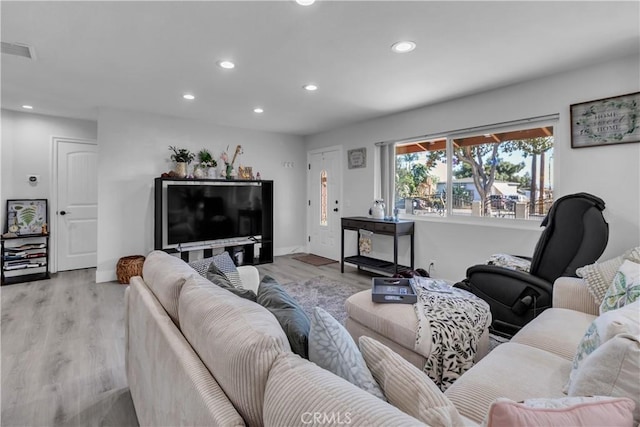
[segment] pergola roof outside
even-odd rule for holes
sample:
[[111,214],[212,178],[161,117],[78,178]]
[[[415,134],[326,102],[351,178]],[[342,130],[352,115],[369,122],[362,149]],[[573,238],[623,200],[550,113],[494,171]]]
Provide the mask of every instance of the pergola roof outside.
[[[530,129],[511,131],[473,136],[462,138],[453,138],[454,147],[461,147],[478,145],[492,143],[499,143],[507,141],[514,141],[535,138],[541,138],[553,136],[553,127],[541,127]],[[396,155],[408,154],[429,151],[446,150],[446,138],[439,138],[439,139],[419,141],[415,141],[403,144],[396,145]]]

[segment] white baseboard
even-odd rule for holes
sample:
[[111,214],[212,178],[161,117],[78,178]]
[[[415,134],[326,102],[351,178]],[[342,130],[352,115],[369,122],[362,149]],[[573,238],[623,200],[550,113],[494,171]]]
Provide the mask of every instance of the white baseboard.
[[304,253],[305,251],[305,247],[303,246],[290,246],[292,247],[274,248],[274,256],[281,256],[296,253]]
[[115,271],[113,270],[102,270],[104,271],[97,270],[96,273],[96,283],[101,283],[106,282],[117,281],[117,276]]

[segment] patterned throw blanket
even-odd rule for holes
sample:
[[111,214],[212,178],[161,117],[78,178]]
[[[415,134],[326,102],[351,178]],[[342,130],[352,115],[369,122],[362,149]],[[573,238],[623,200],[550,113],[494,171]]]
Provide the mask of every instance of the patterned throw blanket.
[[471,368],[480,337],[491,321],[490,307],[485,301],[466,291],[452,287],[445,281],[419,277],[414,280],[418,301],[414,306],[418,320],[418,327],[416,336],[415,351],[427,358],[423,371],[444,391],[467,370]]

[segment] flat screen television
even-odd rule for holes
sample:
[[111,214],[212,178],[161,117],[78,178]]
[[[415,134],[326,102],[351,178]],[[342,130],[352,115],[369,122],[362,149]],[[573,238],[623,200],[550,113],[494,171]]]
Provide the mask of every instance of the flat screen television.
[[261,184],[253,182],[249,183],[217,183],[192,185],[184,184],[166,186],[166,201],[164,222],[166,239],[164,243],[168,246],[199,242],[207,242],[225,239],[256,237],[262,235],[262,215],[263,205]]

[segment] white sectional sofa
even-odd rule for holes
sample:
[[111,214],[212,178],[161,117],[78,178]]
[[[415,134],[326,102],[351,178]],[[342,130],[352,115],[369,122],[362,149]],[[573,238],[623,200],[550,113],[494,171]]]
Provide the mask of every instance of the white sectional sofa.
[[[481,424],[485,418],[492,403],[499,398],[506,398],[516,402],[536,398],[562,398],[568,396],[563,390],[568,381],[575,353],[587,329],[599,313],[599,309],[588,289],[585,281],[579,278],[561,277],[554,284],[553,307],[545,311],[522,329],[508,342],[500,345],[484,357],[486,350],[479,347],[478,362],[447,389],[445,393],[466,420]],[[399,307],[378,305],[374,307],[369,293],[361,292],[350,297],[346,305],[349,316],[346,323],[347,328],[356,341],[362,336],[368,336],[383,343],[420,369],[424,366],[425,358],[413,350],[417,321],[414,311],[408,307]],[[635,374],[640,385],[640,371],[636,365]],[[638,406],[635,413],[636,419],[640,418]],[[635,401],[640,400],[640,386]],[[636,354],[640,355],[640,348],[636,348]]]
[[[573,359],[579,344],[589,326],[599,313],[598,308],[587,288],[585,281],[579,278],[561,277],[554,283],[552,308],[546,310],[523,328],[507,343],[501,344],[455,382],[445,393],[457,408],[460,414],[476,422],[481,423],[493,401],[498,398],[506,398],[517,401],[533,398],[560,398],[568,396],[562,391],[569,379]],[[635,415],[637,424],[640,395],[640,381],[635,399],[636,403]],[[636,375],[634,380],[640,380],[639,364],[636,364],[631,375]],[[635,359],[640,355],[636,340]],[[615,391],[610,395],[619,396],[626,396]]]
[[[262,306],[241,298],[212,284],[181,260],[158,251],[150,254],[144,264],[143,277],[133,277],[126,293],[126,366],[130,390],[140,425],[147,426],[286,426],[314,424],[343,424],[367,426],[400,425],[425,425],[376,397],[291,352],[287,339],[275,317]],[[257,289],[257,269],[243,266],[239,269],[245,287]]]
[[[148,256],[143,269],[143,277],[133,277],[126,293],[126,366],[131,394],[140,424],[146,426],[182,425],[217,426],[279,426],[314,425],[411,426],[424,424],[389,404],[291,352],[287,339],[275,317],[260,305],[238,297],[206,280],[178,258],[159,252],[153,252]],[[481,425],[494,399],[507,398],[516,401],[531,398],[554,398],[566,396],[562,390],[568,379],[577,345],[599,310],[581,279],[561,278],[554,285],[553,308],[547,310],[521,330],[510,342],[500,345],[459,378],[445,393],[460,414],[465,425]],[[241,267],[240,272],[245,286],[257,290],[258,274],[254,267]],[[433,399],[421,399],[422,403],[442,399],[436,390]]]

